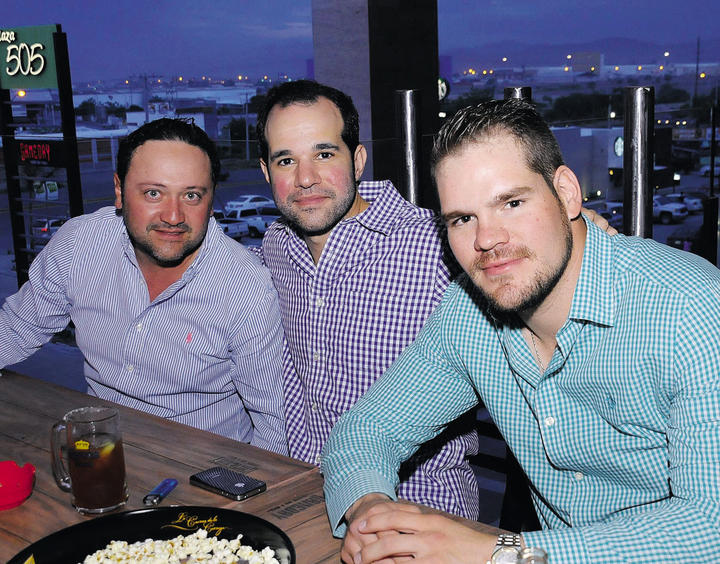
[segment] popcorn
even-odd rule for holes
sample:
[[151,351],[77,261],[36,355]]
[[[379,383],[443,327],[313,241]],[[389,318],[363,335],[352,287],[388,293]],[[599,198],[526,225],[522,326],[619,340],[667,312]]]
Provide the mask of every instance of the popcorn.
[[268,547],[259,552],[249,546],[241,544],[242,534],[231,540],[209,537],[206,530],[200,529],[191,535],[180,535],[170,540],[158,540],[148,539],[130,544],[125,541],[111,541],[105,548],[87,556],[82,564],[142,563],[149,564],[279,564],[272,549]]

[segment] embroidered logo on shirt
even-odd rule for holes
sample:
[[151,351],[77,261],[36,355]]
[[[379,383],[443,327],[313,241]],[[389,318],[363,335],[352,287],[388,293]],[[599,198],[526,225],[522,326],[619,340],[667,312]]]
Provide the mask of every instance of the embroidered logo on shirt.
[[192,338],[192,334],[189,332],[187,335],[186,339],[186,343],[189,344],[191,342]]

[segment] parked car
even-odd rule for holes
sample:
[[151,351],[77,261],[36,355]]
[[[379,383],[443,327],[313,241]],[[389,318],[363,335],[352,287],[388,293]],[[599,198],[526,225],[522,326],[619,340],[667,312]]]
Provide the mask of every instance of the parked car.
[[685,219],[688,215],[688,210],[685,205],[673,201],[666,196],[662,195],[655,195],[653,198],[653,219],[665,225],[675,222],[679,222]]
[[623,202],[619,201],[607,201],[606,203],[606,207],[608,211],[614,214],[618,214],[616,213],[622,214]]
[[281,217],[281,214],[275,206],[264,207],[258,208],[258,215],[248,218],[251,236],[258,237],[263,235],[271,224]]
[[31,225],[31,234],[32,236],[30,246],[32,249],[45,246],[54,233],[66,222],[68,218],[65,217],[61,218],[40,218],[34,219]]
[[248,222],[250,237],[260,238],[266,231],[269,225],[281,216],[279,210],[274,206],[267,206],[259,208],[250,208],[242,210],[233,210],[233,216]]
[[274,205],[273,199],[261,195],[243,195],[234,200],[229,201],[225,204],[224,209],[226,216],[230,217],[230,213],[234,210],[238,210],[250,208],[255,208],[265,206],[270,206]]
[[605,200],[591,200],[583,202],[583,207],[594,211],[599,214],[603,212],[608,211],[607,204]]
[[684,194],[667,194],[666,197],[671,200],[675,202],[680,204],[684,204],[687,208],[689,213],[701,213],[703,210],[703,206],[702,199],[695,196],[688,195]]
[[[703,176],[709,177],[710,175],[710,165],[708,164],[709,165],[704,165],[699,169],[699,173]],[[720,164],[716,164],[714,167],[714,176],[716,177],[720,177]]]
[[249,227],[247,222],[242,220],[226,218],[216,219],[217,224],[221,227],[224,233],[230,237],[236,239],[240,239],[241,237],[249,235]]
[[701,250],[700,229],[696,227],[692,228],[685,226],[681,226],[675,230],[667,237],[666,241],[667,245],[673,247],[698,254]]

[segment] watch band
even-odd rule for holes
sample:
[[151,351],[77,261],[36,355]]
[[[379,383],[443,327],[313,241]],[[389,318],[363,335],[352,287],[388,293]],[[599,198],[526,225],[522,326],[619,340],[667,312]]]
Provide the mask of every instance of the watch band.
[[521,540],[521,536],[518,534],[500,534],[497,539],[495,547],[493,551],[492,556],[488,564],[502,564],[510,562],[515,562],[517,557],[519,554],[522,547]]

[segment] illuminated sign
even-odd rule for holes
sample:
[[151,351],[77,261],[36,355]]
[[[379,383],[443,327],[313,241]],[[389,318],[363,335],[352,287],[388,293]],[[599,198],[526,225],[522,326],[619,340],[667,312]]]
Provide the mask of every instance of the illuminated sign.
[[65,156],[64,145],[62,141],[30,140],[15,140],[10,142],[16,144],[16,152],[20,163],[55,166],[64,166]]
[[48,26],[24,27],[10,29],[0,29],[0,88],[7,89],[57,88],[57,79],[56,72],[53,33],[58,31],[59,26],[52,25]]
[[20,158],[20,162],[31,161],[42,161],[48,163],[50,162],[50,153],[51,151],[49,143],[29,143],[19,142]]

